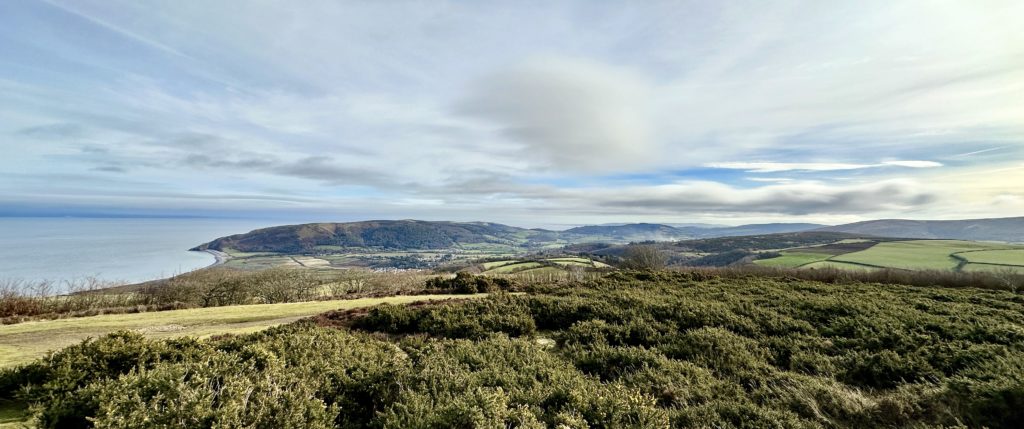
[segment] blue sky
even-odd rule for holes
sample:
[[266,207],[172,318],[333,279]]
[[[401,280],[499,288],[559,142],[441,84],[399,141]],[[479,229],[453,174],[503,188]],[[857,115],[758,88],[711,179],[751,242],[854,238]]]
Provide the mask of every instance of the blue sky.
[[274,218],[303,221],[405,218],[494,221],[531,226],[632,221],[737,223],[787,221],[837,223],[884,217],[947,219],[1024,214],[1024,8],[1020,1],[483,2],[359,2],[211,1],[23,0],[0,2],[0,215],[175,215]]

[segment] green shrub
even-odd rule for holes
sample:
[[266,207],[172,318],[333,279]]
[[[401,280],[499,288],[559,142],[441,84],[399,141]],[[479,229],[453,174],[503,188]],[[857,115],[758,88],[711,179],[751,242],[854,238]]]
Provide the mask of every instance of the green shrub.
[[501,291],[512,291],[515,287],[515,283],[511,279],[499,277],[495,278],[484,276],[475,276],[469,272],[459,271],[454,278],[437,277],[427,280],[426,285],[426,289],[431,290],[462,294],[489,293]]
[[[317,327],[311,322],[296,323],[248,335],[206,340],[151,341],[130,333],[120,333],[76,345],[30,365],[0,372],[0,390],[6,397],[31,403],[40,427],[137,427],[141,426],[238,427],[438,428],[457,427],[532,428],[855,428],[1024,427],[1024,302],[1005,292],[866,284],[824,284],[789,278],[711,276],[702,273],[616,272],[595,281],[527,285],[527,296],[497,292],[484,299],[409,306],[378,306],[356,317],[353,331]],[[463,276],[453,279],[478,288],[479,277]]]

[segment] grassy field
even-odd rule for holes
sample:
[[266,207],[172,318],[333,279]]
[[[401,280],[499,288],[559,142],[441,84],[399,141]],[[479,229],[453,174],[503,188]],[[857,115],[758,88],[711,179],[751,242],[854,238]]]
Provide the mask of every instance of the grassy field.
[[607,264],[586,258],[576,257],[557,257],[542,260],[544,261],[527,261],[517,260],[497,261],[487,262],[480,264],[484,270],[483,274],[493,275],[496,274],[509,274],[516,273],[541,274],[545,275],[559,273],[566,269],[574,267],[587,268],[595,268],[602,269],[612,267]]
[[485,271],[485,274],[503,274],[524,271],[543,266],[543,264],[536,262],[517,262],[515,263],[502,265],[492,269]]
[[905,241],[881,242],[862,250],[844,252],[836,246],[830,246],[799,248],[782,251],[779,257],[757,260],[755,264],[768,267],[803,268],[884,269],[959,271],[974,272],[1008,270],[1024,270],[1024,248],[1006,244],[952,240],[911,240]]
[[502,266],[519,263],[521,261],[515,260],[509,260],[505,261],[501,261],[487,262],[481,264],[485,270],[491,270]]
[[786,267],[791,268],[800,267],[827,259],[830,255],[821,253],[799,252],[785,252],[780,256],[775,258],[756,260],[755,264],[768,267]]
[[1024,265],[1024,249],[991,250],[966,252],[958,254],[972,263],[976,263],[1002,265]]
[[881,270],[882,268],[868,266],[849,263],[839,262],[831,260],[822,260],[819,261],[800,266],[800,268],[813,269],[834,269],[857,270],[866,271]]
[[559,265],[568,266],[574,266],[572,265],[595,268],[611,268],[610,265],[597,261],[586,258],[574,257],[565,257],[561,258],[551,258],[546,260]]
[[[995,244],[952,240],[915,240],[907,241],[880,243],[866,250],[833,257],[832,260],[843,262],[851,262],[880,267],[917,270],[955,270],[960,264],[960,260],[952,256],[957,253],[996,248],[1004,248],[1008,246]],[[1020,263],[1024,266],[1024,258]]]
[[165,338],[187,336],[205,337],[216,334],[253,332],[331,310],[355,308],[387,303],[397,304],[423,300],[436,300],[468,296],[464,295],[420,295],[391,297],[275,304],[247,305],[127,314],[105,315],[29,322],[0,326],[0,367],[7,367],[29,362],[50,352],[79,342],[88,337],[96,337],[118,330],[134,330],[153,338]]

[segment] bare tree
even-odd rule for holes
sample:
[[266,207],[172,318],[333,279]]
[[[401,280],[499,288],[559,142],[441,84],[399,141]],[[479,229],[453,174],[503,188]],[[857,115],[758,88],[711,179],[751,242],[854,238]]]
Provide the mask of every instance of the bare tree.
[[666,265],[667,259],[666,255],[654,245],[630,245],[625,252],[622,267],[628,269],[651,271],[655,271],[663,269]]
[[1024,276],[1013,269],[1009,267],[1001,267],[991,273],[993,277],[997,279],[1001,286],[1010,291],[1016,293],[1024,287]]

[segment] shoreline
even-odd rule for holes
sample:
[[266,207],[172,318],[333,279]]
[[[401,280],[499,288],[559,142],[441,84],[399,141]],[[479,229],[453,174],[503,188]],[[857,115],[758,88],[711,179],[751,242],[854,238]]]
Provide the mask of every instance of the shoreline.
[[215,261],[209,265],[169,276],[155,279],[105,287],[98,290],[107,291],[127,289],[134,289],[158,284],[169,280],[180,275],[202,270],[208,269],[225,264],[232,257],[226,253],[210,249],[188,251],[192,252],[207,253],[215,257]]
[[231,257],[227,253],[215,250],[209,249],[205,249],[198,252],[204,252],[212,255],[216,259],[213,263],[205,267],[199,268],[193,271],[210,268],[225,264]]

